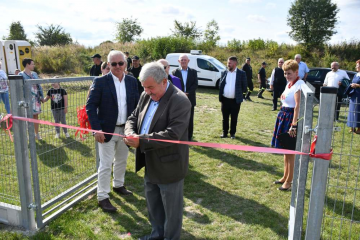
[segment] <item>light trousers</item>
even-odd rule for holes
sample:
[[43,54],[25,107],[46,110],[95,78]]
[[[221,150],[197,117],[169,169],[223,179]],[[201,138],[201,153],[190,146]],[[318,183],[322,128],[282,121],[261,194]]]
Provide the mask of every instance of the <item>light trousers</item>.
[[[124,181],[127,162],[128,152],[128,148],[121,137],[117,136],[112,136],[110,141],[102,144],[98,143],[99,147],[100,164],[98,170],[98,180],[97,197],[99,201],[109,198],[110,186],[111,175],[112,165],[113,163],[113,187],[121,187],[124,185]],[[114,133],[124,135],[124,127],[116,127]]]

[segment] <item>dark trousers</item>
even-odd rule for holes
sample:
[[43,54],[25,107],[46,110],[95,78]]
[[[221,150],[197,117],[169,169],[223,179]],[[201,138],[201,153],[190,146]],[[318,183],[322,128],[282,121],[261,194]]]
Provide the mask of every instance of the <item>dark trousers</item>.
[[248,85],[247,88],[248,86],[248,91],[251,92],[253,91],[254,86],[253,85],[253,81],[252,80],[248,81],[250,80],[247,81]]
[[280,90],[274,89],[273,92],[273,109],[277,110],[275,109],[277,109],[278,98],[281,96],[282,92],[278,91]]
[[227,135],[229,131],[229,116],[231,116],[231,123],[230,134],[232,135],[236,133],[236,129],[238,116],[240,109],[241,103],[239,104],[236,103],[236,99],[231,99],[223,97],[222,100],[221,108],[223,119],[223,135]]
[[191,141],[193,137],[194,119],[194,106],[192,106],[191,109],[191,113],[189,122],[188,133],[188,140]]
[[335,108],[335,120],[339,120],[340,108],[341,108],[342,96],[339,96],[338,94],[337,98],[337,102]]
[[180,239],[181,230],[182,228],[183,206],[183,191],[184,179],[174,183],[166,184],[155,184],[151,183],[145,172],[144,182],[145,180],[145,194],[146,198],[149,217],[150,222],[152,226],[152,230],[151,235],[146,237],[145,239],[170,239],[175,240]]

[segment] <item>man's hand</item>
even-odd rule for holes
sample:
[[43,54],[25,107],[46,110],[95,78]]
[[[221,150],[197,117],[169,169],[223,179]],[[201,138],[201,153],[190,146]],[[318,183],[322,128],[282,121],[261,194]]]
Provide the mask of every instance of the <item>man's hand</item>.
[[95,133],[94,137],[95,135],[95,140],[100,143],[104,143],[105,137],[103,133]]
[[274,89],[273,85],[270,85],[270,89],[273,90],[274,90]]
[[339,80],[338,85],[341,86],[342,84],[341,80],[340,82]]
[[131,135],[127,135],[125,139],[124,137],[124,140],[125,144],[131,147],[138,148],[139,146],[139,135],[133,134]]
[[67,108],[64,108],[64,112],[66,115],[67,112]]

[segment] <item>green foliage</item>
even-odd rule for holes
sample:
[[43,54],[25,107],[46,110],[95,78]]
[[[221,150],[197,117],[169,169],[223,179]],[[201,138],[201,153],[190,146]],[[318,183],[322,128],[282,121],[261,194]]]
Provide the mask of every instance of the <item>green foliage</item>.
[[244,48],[244,44],[240,41],[242,40],[236,40],[234,37],[234,39],[227,42],[227,48],[231,51],[236,51],[236,52],[240,51]]
[[9,34],[6,38],[4,35],[3,39],[6,40],[24,40],[28,41],[27,36],[25,33],[24,29],[20,21],[16,21],[18,22],[12,22],[10,26],[9,33]]
[[72,43],[72,39],[69,33],[65,33],[65,32],[64,28],[59,25],[54,25],[52,24],[47,27],[42,27],[44,26],[37,25],[38,29],[38,31],[35,35],[37,42],[40,46],[47,46],[64,45]]
[[116,27],[116,32],[115,37],[118,42],[122,43],[131,42],[135,41],[135,36],[140,36],[143,31],[143,29],[137,21],[137,19],[127,18],[123,18],[121,22],[119,22],[115,23]]
[[267,49],[267,55],[271,56],[275,56],[277,54],[279,47],[278,43],[272,40],[267,40],[265,44],[265,48]]
[[178,37],[174,37],[170,36],[171,37],[164,37],[150,38],[152,39],[138,41],[137,44],[140,47],[138,52],[141,58],[146,59],[150,61],[157,60],[163,58],[165,58],[168,53],[183,52],[190,52],[190,50],[195,48],[195,43],[193,39],[189,38]]
[[220,37],[218,33],[219,32],[219,28],[218,24],[215,20],[211,20],[213,21],[208,22],[206,26],[206,28],[204,32],[204,41],[211,47],[215,47],[217,42],[220,40]]
[[257,39],[249,40],[247,44],[250,49],[253,50],[261,50],[265,49],[265,41],[259,38],[260,39]]
[[304,44],[308,48],[318,47],[322,46],[324,42],[330,40],[331,36],[337,32],[334,29],[337,22],[337,14],[339,10],[336,3],[334,3],[330,0],[295,0],[291,5],[287,19],[287,23],[292,29],[289,34],[291,38],[298,42]]
[[180,21],[174,20],[174,30],[170,30],[172,31],[174,36],[177,37],[188,39],[188,38],[195,39],[199,39],[202,35],[202,31],[198,28],[196,26],[196,22],[191,21],[189,22],[181,23]]

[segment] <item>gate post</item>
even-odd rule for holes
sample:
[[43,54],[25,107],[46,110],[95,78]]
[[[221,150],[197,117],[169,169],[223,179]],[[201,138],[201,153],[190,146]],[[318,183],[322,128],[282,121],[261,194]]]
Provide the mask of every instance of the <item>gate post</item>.
[[[328,170],[330,161],[316,158],[314,158],[313,174],[312,178],[307,223],[305,239],[309,240],[316,239],[320,239],[324,205],[326,190]],[[334,113],[335,109],[337,88],[331,87],[322,87],[320,97],[320,107],[319,111],[317,136],[316,153],[329,153],[331,149],[331,142],[333,130]]]
[[[14,120],[13,123],[14,145],[18,179],[21,207],[21,218],[22,226],[27,230],[32,231],[36,231],[36,226],[34,217],[34,213],[32,209],[33,199],[31,182],[30,164],[28,150],[28,144],[27,129],[26,122],[22,121]],[[24,94],[23,90],[24,82],[22,76],[9,76],[11,105],[11,111],[14,116],[26,117],[25,108],[29,107],[24,100]]]

